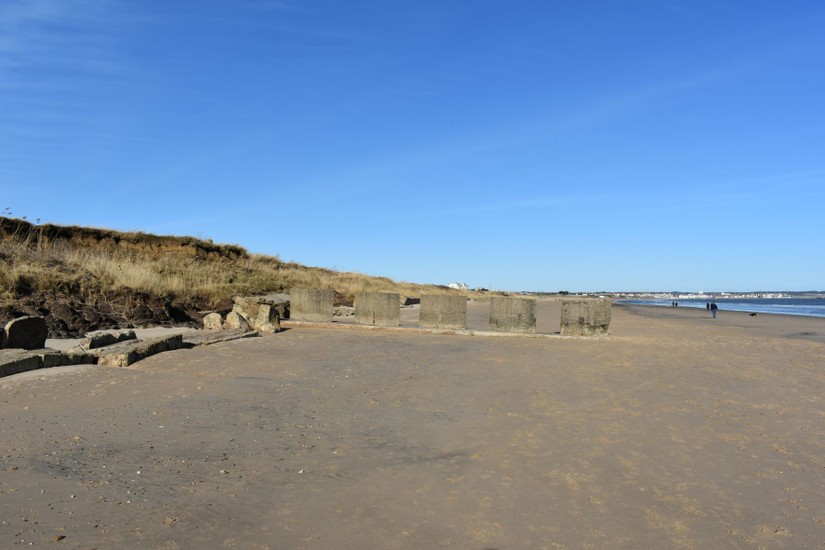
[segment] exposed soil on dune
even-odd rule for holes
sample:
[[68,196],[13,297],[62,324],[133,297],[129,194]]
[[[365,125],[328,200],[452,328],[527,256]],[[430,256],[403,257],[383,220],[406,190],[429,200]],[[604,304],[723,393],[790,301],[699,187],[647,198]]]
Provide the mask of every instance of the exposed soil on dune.
[[197,327],[201,325],[203,315],[210,311],[228,312],[233,304],[228,297],[218,308],[210,308],[210,304],[134,291],[105,292],[94,296],[84,297],[75,293],[57,290],[50,292],[35,292],[12,303],[0,307],[0,324],[12,319],[27,315],[43,316],[46,320],[50,338],[71,338],[82,337],[86,332],[105,329],[148,327],[181,326]]

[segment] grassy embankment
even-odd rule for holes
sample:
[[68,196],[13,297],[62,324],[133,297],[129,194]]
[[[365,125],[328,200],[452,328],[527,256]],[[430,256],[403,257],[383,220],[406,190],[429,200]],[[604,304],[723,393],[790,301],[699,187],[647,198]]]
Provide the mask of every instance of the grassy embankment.
[[471,298],[474,293],[457,291],[446,287],[397,282],[389,279],[304,266],[296,263],[282,261],[276,257],[250,253],[240,246],[219,244],[191,237],[159,236],[138,232],[127,232],[71,226],[35,225],[23,220],[0,217],[0,305],[7,305],[23,298],[50,293],[69,294],[90,303],[107,294],[132,292],[160,296],[188,305],[188,310],[221,308],[231,296],[287,291],[292,288],[314,288],[331,289],[336,292],[336,302],[351,304],[356,291],[393,291],[407,297],[419,297],[423,294],[464,294]]

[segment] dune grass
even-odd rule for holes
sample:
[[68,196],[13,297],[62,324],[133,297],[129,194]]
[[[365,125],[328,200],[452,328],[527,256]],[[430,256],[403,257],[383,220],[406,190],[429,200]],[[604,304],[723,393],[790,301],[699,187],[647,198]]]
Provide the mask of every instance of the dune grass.
[[196,302],[205,305],[221,303],[233,296],[287,291],[292,288],[317,288],[334,290],[339,303],[351,303],[356,293],[362,291],[396,291],[404,297],[419,297],[423,294],[461,294],[470,297],[480,293],[456,290],[443,286],[397,282],[387,278],[329,270],[282,261],[277,257],[250,253],[237,245],[222,245],[191,237],[159,236],[138,232],[120,232],[102,229],[32,224],[23,220],[0,217],[0,303],[7,303],[32,294],[60,291],[92,297],[97,293],[131,290]]

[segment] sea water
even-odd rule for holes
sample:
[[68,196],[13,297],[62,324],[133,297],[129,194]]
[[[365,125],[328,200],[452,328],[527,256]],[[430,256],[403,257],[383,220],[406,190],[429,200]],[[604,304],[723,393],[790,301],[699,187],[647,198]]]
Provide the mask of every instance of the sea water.
[[705,309],[708,303],[715,301],[720,310],[739,311],[757,313],[796,315],[819,317],[825,317],[825,299],[819,298],[725,298],[723,299],[685,299],[673,300],[651,299],[628,299],[614,300],[618,303],[671,307],[673,302],[678,302],[678,307],[689,307]]

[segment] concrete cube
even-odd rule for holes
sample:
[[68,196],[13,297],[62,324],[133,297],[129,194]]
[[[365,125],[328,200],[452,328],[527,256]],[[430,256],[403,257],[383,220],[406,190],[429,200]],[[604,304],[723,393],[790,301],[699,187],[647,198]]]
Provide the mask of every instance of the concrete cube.
[[419,317],[419,323],[421,328],[429,328],[462,330],[466,328],[467,308],[467,301],[465,297],[461,296],[437,295],[425,295],[421,297]]
[[295,320],[313,322],[331,322],[333,317],[333,311],[334,293],[332,290],[312,289],[296,289],[291,289],[290,296],[290,311],[291,319]]
[[396,293],[363,292],[355,294],[355,314],[356,322],[360,324],[391,327],[390,326],[400,326],[400,295]]
[[565,336],[597,336],[608,335],[611,318],[612,301],[605,299],[596,300],[563,300],[561,312],[561,334]]
[[536,333],[536,327],[535,300],[522,298],[496,297],[492,297],[490,304],[490,314],[489,325],[491,330],[504,332],[527,333]]

